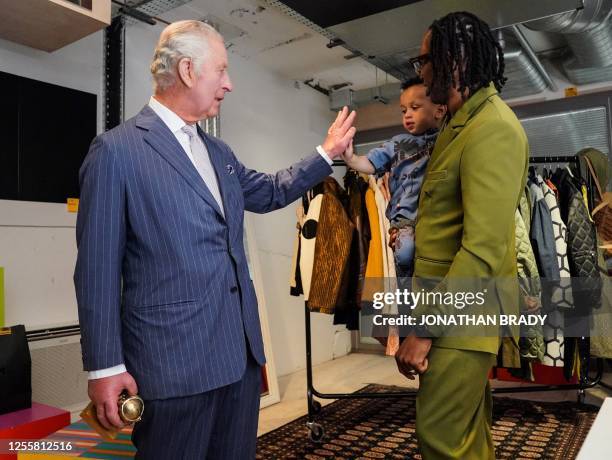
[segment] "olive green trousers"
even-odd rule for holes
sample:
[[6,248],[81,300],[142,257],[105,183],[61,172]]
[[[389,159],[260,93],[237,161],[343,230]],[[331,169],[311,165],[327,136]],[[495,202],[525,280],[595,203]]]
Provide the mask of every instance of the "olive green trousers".
[[494,447],[491,435],[492,413],[492,398],[488,378],[489,372],[495,361],[495,355],[485,352],[452,349],[433,346],[428,357],[428,369],[420,378],[420,384],[416,404],[416,431],[423,460],[459,459],[464,460],[494,460]]

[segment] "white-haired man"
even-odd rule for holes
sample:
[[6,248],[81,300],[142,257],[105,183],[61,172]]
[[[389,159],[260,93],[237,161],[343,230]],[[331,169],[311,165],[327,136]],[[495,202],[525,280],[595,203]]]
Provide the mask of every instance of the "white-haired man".
[[116,401],[122,390],[140,394],[145,401],[144,419],[135,426],[133,437],[140,458],[208,458],[213,459],[254,458],[260,390],[260,366],[265,363],[255,294],[249,275],[242,241],[244,209],[262,214],[290,204],[331,172],[330,161],[344,151],[356,131],[352,126],[355,114],[343,108],[330,128],[322,145],[305,159],[273,175],[247,169],[224,142],[203,133],[195,123],[216,115],[226,94],[232,90],[225,47],[221,36],[212,28],[198,21],[182,21],[169,25],[160,36],[151,67],[156,89],[147,106],[135,117],[95,139],[80,172],[81,200],[77,226],[78,255],[75,278],[81,328],[84,368],[90,372],[89,391],[102,425],[121,427]]

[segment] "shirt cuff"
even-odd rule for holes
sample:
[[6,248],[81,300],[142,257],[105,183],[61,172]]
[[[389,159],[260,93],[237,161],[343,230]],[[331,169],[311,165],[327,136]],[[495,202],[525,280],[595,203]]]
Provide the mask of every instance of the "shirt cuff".
[[316,148],[317,152],[325,159],[330,166],[333,164],[333,161],[325,151],[320,144]]
[[88,380],[99,379],[116,375],[126,372],[128,372],[124,364],[122,364],[109,368],[93,371],[89,371],[88,376]]
[[385,157],[381,158],[377,155],[370,153],[366,156],[372,165],[375,171],[374,175],[379,176],[383,175],[386,171],[386,167],[390,160]]

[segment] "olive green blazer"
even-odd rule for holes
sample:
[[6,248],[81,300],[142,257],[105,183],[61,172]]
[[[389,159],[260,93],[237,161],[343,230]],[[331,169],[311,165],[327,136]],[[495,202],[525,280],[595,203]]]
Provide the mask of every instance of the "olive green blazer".
[[[487,312],[519,314],[518,284],[508,280],[517,280],[517,266],[515,248],[515,213],[527,177],[529,153],[527,137],[517,117],[498,95],[494,85],[490,85],[475,92],[443,127],[432,152],[421,191],[415,235],[416,256],[415,263],[415,278],[434,278],[455,279],[482,278],[502,280],[494,292],[487,292]],[[497,353],[499,342],[497,327],[482,336],[457,337],[447,328],[435,326],[427,328],[440,338],[434,339],[434,346]],[[419,322],[419,316],[427,314],[469,313],[468,309],[460,311],[449,305],[418,305],[413,312]],[[519,328],[511,328],[512,335],[516,337]]]

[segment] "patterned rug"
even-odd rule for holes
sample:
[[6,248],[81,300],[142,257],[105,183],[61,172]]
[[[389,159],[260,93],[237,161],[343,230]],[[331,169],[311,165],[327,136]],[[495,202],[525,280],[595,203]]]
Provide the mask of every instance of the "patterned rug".
[[[63,451],[61,456],[54,456],[51,458],[65,458],[80,457],[100,459],[130,459],[135,456],[136,450],[131,441],[131,427],[124,428],[116,439],[112,441],[106,441],[97,433],[83,421],[80,420],[48,436],[45,441],[63,443],[70,443],[71,451]],[[32,460],[41,458],[40,454],[35,454],[19,453],[19,459]]]
[[[415,432],[415,398],[382,398],[368,399],[338,400],[322,408],[317,420],[326,429],[323,441],[318,444],[311,441],[306,426],[306,415],[258,438],[257,459],[306,459],[310,460],[329,459],[420,459]],[[502,397],[495,397],[493,409],[494,425],[492,430],[497,459],[518,459],[570,460],[575,458],[597,414],[597,407],[570,402],[553,403],[528,401]],[[358,391],[377,392],[396,391],[400,388],[380,385],[369,385]]]

